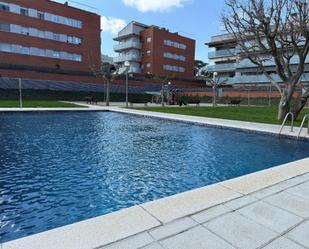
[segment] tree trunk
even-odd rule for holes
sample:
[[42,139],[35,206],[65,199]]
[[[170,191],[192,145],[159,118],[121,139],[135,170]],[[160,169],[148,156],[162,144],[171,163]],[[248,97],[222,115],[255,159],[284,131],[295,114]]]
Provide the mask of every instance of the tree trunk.
[[284,96],[282,96],[280,102],[279,101],[278,111],[278,115],[277,119],[279,120],[283,120],[288,112],[289,112],[289,108],[287,103],[286,101],[286,97]]
[[293,111],[295,118],[296,119],[306,105],[309,98],[309,95],[304,95],[302,96],[301,96],[296,106]]
[[294,88],[293,88],[292,84],[286,84],[285,83],[286,87],[283,91],[279,104],[278,109],[278,120],[284,120],[285,117],[290,110],[289,109],[291,100],[294,92]]
[[106,95],[106,106],[109,106],[110,104],[110,80],[107,80]]

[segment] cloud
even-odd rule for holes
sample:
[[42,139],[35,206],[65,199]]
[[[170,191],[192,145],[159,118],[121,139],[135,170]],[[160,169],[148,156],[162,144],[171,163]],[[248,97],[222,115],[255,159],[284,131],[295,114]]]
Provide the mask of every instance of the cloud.
[[103,31],[104,32],[110,32],[114,35],[115,35],[126,26],[126,21],[122,19],[111,17],[109,17],[101,16],[101,28]]
[[149,11],[156,12],[163,12],[175,7],[177,8],[182,7],[183,7],[184,3],[188,1],[189,0],[122,0],[125,5],[137,8],[140,12],[151,12]]

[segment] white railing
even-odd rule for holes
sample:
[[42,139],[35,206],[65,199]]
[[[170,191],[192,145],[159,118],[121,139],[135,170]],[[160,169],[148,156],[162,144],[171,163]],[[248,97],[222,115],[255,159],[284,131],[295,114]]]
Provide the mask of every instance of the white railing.
[[118,63],[128,61],[141,61],[141,56],[137,54],[127,54],[129,55],[125,55],[117,57],[116,57],[112,60],[114,60],[114,63]]
[[307,134],[309,134],[309,114],[306,114],[303,119],[301,124],[297,138],[299,138],[305,123],[306,119],[308,119],[308,123]]
[[143,48],[142,47],[142,44],[139,42],[135,42],[129,41],[131,42],[126,42],[115,45],[114,46],[114,51],[119,51],[132,48],[139,49]]
[[294,121],[295,117],[293,113],[292,112],[288,112],[290,113],[287,113],[283,122],[282,123],[279,133],[279,138],[281,134],[285,124],[289,116],[291,116],[291,132],[293,132],[294,126]]

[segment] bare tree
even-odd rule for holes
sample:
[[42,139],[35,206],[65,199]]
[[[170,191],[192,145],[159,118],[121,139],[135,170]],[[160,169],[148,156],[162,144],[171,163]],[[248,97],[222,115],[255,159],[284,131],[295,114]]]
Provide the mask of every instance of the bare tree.
[[[226,0],[227,10],[222,16],[222,20],[226,30],[236,41],[240,51],[239,55],[240,59],[247,59],[257,66],[259,71],[265,75],[271,83],[275,85],[281,96],[278,113],[278,119],[282,120],[289,111],[294,112],[296,118],[305,105],[309,97],[309,87],[296,99],[296,103],[293,108],[291,104],[296,88],[299,84],[305,68],[305,61],[309,51],[309,21],[308,0]],[[275,80],[271,71],[275,71],[270,67],[274,62],[275,70],[282,82],[282,84]]]
[[109,63],[102,62],[101,65],[102,66],[98,69],[93,68],[92,70],[95,76],[103,79],[106,85],[106,106],[109,106],[110,102],[110,91],[111,83],[115,75],[113,74],[116,70],[115,66]]

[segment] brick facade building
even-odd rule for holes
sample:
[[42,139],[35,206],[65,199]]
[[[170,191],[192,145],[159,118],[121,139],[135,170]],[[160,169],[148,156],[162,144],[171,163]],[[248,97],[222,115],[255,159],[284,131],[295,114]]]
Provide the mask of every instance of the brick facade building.
[[167,76],[192,80],[194,76],[195,41],[189,38],[182,36],[177,33],[173,33],[166,29],[155,26],[149,26],[133,21],[117,34],[119,35],[113,39],[120,43],[114,46],[114,50],[119,53],[119,56],[114,59],[114,62],[118,64],[120,68],[120,73],[125,72],[124,61],[130,61],[130,68],[129,72],[140,74],[151,74],[163,76]]
[[100,17],[96,14],[72,7],[66,4],[62,4],[47,0],[0,0],[0,75],[3,77],[17,77],[39,79],[71,81],[76,80],[80,82],[95,82],[99,80],[93,77],[93,70],[99,68],[101,62]]

